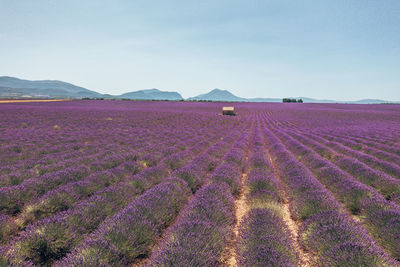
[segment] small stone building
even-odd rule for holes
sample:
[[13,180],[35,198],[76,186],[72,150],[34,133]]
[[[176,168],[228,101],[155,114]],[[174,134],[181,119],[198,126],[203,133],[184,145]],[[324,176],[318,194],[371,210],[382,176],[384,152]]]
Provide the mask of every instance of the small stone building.
[[230,115],[234,116],[236,115],[234,109],[234,107],[223,107],[222,110],[222,115]]

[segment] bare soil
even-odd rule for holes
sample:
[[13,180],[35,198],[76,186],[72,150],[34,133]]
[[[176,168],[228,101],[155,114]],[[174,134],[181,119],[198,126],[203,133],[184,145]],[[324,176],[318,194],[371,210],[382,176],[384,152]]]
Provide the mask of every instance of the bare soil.
[[247,193],[248,195],[247,189],[244,185],[247,180],[247,174],[245,171],[242,175],[241,180],[242,187],[240,193],[238,197],[235,201],[235,224],[233,227],[233,234],[228,244],[224,250],[222,254],[221,261],[221,266],[227,266],[234,267],[238,266],[236,250],[236,245],[239,235],[239,230],[244,216],[248,213],[249,209],[246,199]]
[[[318,266],[310,253],[304,250],[300,245],[298,240],[299,234],[299,227],[300,225],[298,221],[293,220],[289,207],[289,199],[285,190],[281,187],[280,194],[284,202],[281,206],[282,208],[281,212],[283,220],[287,226],[294,241],[294,248],[299,256],[301,262],[301,266],[304,267]],[[272,168],[274,169],[274,174],[279,178],[277,174],[276,168],[272,159],[270,155],[268,154],[269,159],[271,163]]]
[[301,266],[308,267],[312,266],[316,266],[318,265],[314,264],[313,258],[311,254],[303,249],[300,245],[298,241],[299,228],[299,224],[295,221],[292,219],[289,207],[289,203],[287,201],[284,196],[285,202],[282,206],[282,210],[281,210],[283,217],[282,217],[289,230],[292,237],[295,242],[294,243],[294,248],[298,254],[300,258],[301,264]]

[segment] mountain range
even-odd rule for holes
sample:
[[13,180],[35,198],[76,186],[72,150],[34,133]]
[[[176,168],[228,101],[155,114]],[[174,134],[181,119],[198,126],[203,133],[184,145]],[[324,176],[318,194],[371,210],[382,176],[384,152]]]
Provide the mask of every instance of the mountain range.
[[55,97],[70,98],[93,97],[101,97],[101,94],[66,82],[49,80],[35,81],[24,80],[12,77],[4,76],[0,76],[0,97]]
[[[207,93],[185,99],[177,92],[162,91],[157,89],[149,89],[129,92],[119,95],[102,94],[94,91],[65,82],[54,80],[31,81],[5,76],[0,76],[0,98],[71,98],[75,99],[84,98],[103,98],[126,99],[149,100],[172,100],[177,101],[181,100],[194,101],[218,101],[241,102],[282,102],[282,98],[244,98],[236,96],[227,90],[215,89]],[[355,101],[346,101],[322,100],[305,97],[292,97],[295,98],[300,98],[306,103],[350,103],[367,104],[390,103],[396,103],[383,100],[375,99],[366,99]]]
[[141,90],[122,94],[116,97],[127,99],[150,100],[182,100],[183,98],[179,93],[175,92],[161,91],[157,89],[148,89],[146,90]]
[[282,98],[244,98],[236,96],[227,90],[215,89],[213,89],[213,90],[205,94],[197,95],[199,96],[191,97],[187,98],[187,100],[192,101],[220,101],[241,102],[282,102]]

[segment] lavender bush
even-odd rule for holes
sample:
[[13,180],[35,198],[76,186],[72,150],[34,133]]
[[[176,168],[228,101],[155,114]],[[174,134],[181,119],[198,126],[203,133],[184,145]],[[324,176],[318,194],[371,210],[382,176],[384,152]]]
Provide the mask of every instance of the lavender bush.
[[286,226],[281,217],[270,210],[257,208],[251,210],[247,216],[243,220],[243,224],[240,231],[237,249],[237,253],[239,256],[239,266],[299,266],[299,258],[294,249],[293,241],[288,234],[289,231]]
[[198,191],[187,207],[178,221],[168,233],[158,248],[153,254],[148,265],[153,266],[213,266],[218,263],[221,252],[228,237],[229,228],[234,219],[233,208],[233,199],[228,186],[220,183],[212,183]]

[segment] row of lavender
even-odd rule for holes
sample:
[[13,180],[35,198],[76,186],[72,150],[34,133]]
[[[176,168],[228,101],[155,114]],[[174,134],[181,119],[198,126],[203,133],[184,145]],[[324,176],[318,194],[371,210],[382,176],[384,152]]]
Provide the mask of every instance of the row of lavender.
[[[153,135],[156,144],[158,138],[163,137],[163,133],[168,137],[168,133],[176,136],[176,132],[168,131],[168,127],[161,127],[154,123],[161,116],[152,114],[137,114],[134,118],[128,117],[126,111],[117,113],[106,109],[94,114],[86,112],[78,114],[62,107],[55,111],[46,106],[36,108],[20,106],[6,109],[2,105],[2,114],[5,120],[9,117],[14,122],[9,124],[1,137],[2,151],[0,158],[3,165],[0,169],[0,173],[11,173],[16,167],[19,171],[26,169],[28,170],[37,165],[50,164],[68,154],[80,152],[84,154],[92,149],[99,151],[119,151],[123,146],[136,148],[142,146],[153,139],[146,136]],[[56,130],[52,129],[55,124],[61,129]],[[114,137],[119,142],[111,142]],[[28,123],[29,126],[18,126]],[[111,148],[115,145],[115,150]]]
[[[112,131],[107,128],[107,139],[104,135],[93,134],[99,131],[91,131],[82,126],[83,130],[80,134],[75,134],[75,139],[84,139],[86,143],[92,143],[99,140],[89,140],[95,135],[97,139],[101,139],[105,144],[111,144],[106,147],[101,147],[101,143],[97,142],[91,146],[98,147],[97,151],[101,151],[103,153],[97,157],[102,160],[108,155],[112,155],[113,151],[109,148],[113,147],[118,153],[129,152],[134,150],[140,153],[149,152],[159,150],[163,144],[184,137],[189,138],[197,133],[201,135],[206,135],[213,129],[201,129],[206,119],[194,118],[200,128],[193,127],[193,122],[188,124],[186,122],[181,129],[176,129],[172,131],[170,126],[161,125],[157,126],[154,122],[151,123],[158,127],[151,127],[147,124],[142,128],[137,126],[137,121],[135,121],[135,128],[128,128],[126,124],[120,123],[116,125],[113,119]],[[24,165],[12,164],[3,165],[3,168],[6,172],[5,178],[10,181],[2,181],[5,183],[21,183],[21,177],[25,175],[21,173],[14,173],[10,168],[20,171],[26,169],[35,174],[42,174],[60,169],[64,169],[68,166],[64,162],[64,155],[68,154],[73,159],[67,164],[76,166],[77,162],[82,163],[91,162],[92,164],[90,171],[96,171],[100,164],[95,164],[96,158],[91,157],[86,160],[78,156],[81,154],[91,154],[85,147],[80,154],[75,153],[75,148],[79,148],[80,143],[70,144],[63,144],[65,141],[65,134],[70,132],[65,130],[54,138],[48,136],[41,132],[41,128],[28,131],[29,137],[24,136],[25,144],[33,143],[32,139],[38,138],[47,142],[56,139],[59,143],[61,137],[63,141],[55,151],[64,151],[62,155],[47,153],[47,151],[42,151],[38,156],[37,161],[32,161],[28,164],[26,160],[21,160]],[[108,122],[104,120],[108,113],[104,111],[100,113],[98,120],[91,121],[86,124],[93,125],[98,129],[103,129]],[[84,116],[80,115],[78,121],[70,120],[64,121],[68,129],[72,126],[81,125],[86,125],[83,120],[88,118]],[[3,145],[4,150],[2,150],[1,156],[11,157],[7,151],[7,145]],[[141,118],[147,121],[159,120],[154,116],[150,119],[148,115]],[[10,136],[15,143],[19,138],[14,135],[19,133],[12,132]],[[178,122],[173,120],[169,123],[175,124],[184,120],[180,117],[177,117]],[[121,134],[129,130],[134,132],[127,134],[124,139]],[[146,149],[145,151],[139,149],[138,143],[143,145]],[[118,142],[113,142],[112,137],[116,137],[113,135],[117,135]],[[119,114],[117,118],[126,118],[125,114]],[[54,163],[57,162],[55,170],[49,163]],[[43,170],[39,167],[44,165],[47,170],[42,173]],[[13,177],[18,177],[19,181],[13,180]],[[40,113],[33,112],[33,114],[40,116]],[[27,155],[27,151],[24,151],[23,155]],[[21,120],[27,120],[24,116]],[[144,133],[139,134],[142,129]],[[127,128],[122,130],[120,127]],[[139,120],[142,114],[139,114]],[[142,139],[147,136],[146,140]],[[156,135],[150,131],[157,133]],[[162,141],[159,137],[163,137]],[[51,148],[56,147],[50,145]],[[201,133],[198,132],[200,129]]]
[[[9,246],[5,248],[10,262],[18,264],[26,258],[37,264],[45,264],[64,255],[83,239],[85,235],[95,230],[102,221],[113,214],[147,189],[160,182],[172,171],[189,160],[198,152],[198,147],[191,152],[185,151],[185,153],[180,155],[180,160],[176,162],[176,154],[174,154],[173,164],[168,165],[168,158],[158,166],[152,167],[124,181],[100,191],[96,193],[88,199],[74,205],[66,212],[62,212],[54,216],[36,223],[30,226],[17,238]],[[221,151],[223,147],[217,145],[217,151]],[[47,244],[44,248],[39,246],[44,243]]]
[[[129,152],[134,150],[140,153],[148,152],[151,148],[155,153],[157,147],[159,150],[161,144],[172,145],[171,140],[188,138],[200,134],[194,130],[199,130],[206,134],[205,129],[201,129],[201,124],[196,127],[193,123],[184,124],[181,129],[171,129],[162,125],[146,125],[146,128],[136,127],[123,129],[119,128],[124,126],[111,124],[112,130],[101,135],[96,134],[83,127],[82,131],[75,135],[75,139],[80,141],[71,142],[65,141],[64,132],[69,132],[66,130],[58,130],[59,135],[43,136],[43,133],[35,131],[31,136],[40,136],[42,140],[50,142],[55,139],[60,143],[60,138],[64,139],[62,143],[54,146],[50,145],[48,150],[43,148],[38,149],[40,153],[29,159],[25,159],[27,152],[31,152],[35,148],[19,153],[24,156],[17,162],[8,162],[0,168],[0,173],[4,173],[0,178],[0,184],[2,186],[19,184],[25,180],[63,169],[67,167],[74,166],[77,162],[88,163],[103,159],[114,154]],[[110,123],[103,118],[100,122],[94,124],[100,128]],[[6,145],[1,155],[10,158]],[[183,121],[180,118],[175,118],[169,121],[172,124]],[[73,125],[78,122],[69,121],[67,126]],[[97,166],[94,163],[91,167],[95,170]],[[30,144],[33,140],[26,140]]]
[[[361,220],[362,225],[367,229],[369,234],[387,251],[395,258],[399,260],[400,254],[400,227],[399,223],[400,215],[400,210],[396,204],[396,199],[392,198],[392,202],[387,200],[398,194],[399,184],[398,180],[384,174],[361,163],[355,158],[349,158],[343,155],[338,154],[326,147],[316,142],[319,138],[309,139],[301,135],[285,129],[285,133],[277,127],[274,131],[286,145],[313,173],[335,196],[345,207],[350,213],[355,215],[357,220]],[[386,199],[374,189],[376,189],[388,198]]]
[[[290,198],[290,208],[292,216],[301,223],[299,235],[299,242],[318,259],[319,263],[324,266],[364,266],[368,265],[381,266],[395,266],[395,261],[388,256],[375,242],[361,226],[344,212],[332,193],[325,188],[326,180],[321,180],[321,175],[314,176],[306,167],[295,159],[299,158],[305,165],[309,162],[316,163],[316,161],[296,153],[293,154],[286,149],[290,148],[292,152],[298,147],[294,143],[290,143],[293,139],[281,132],[264,127],[264,132],[269,152],[280,176],[287,187]],[[335,193],[341,188],[333,179],[337,176],[329,176],[332,187],[328,187]],[[348,191],[341,195],[340,202],[344,198],[353,199],[355,195]],[[332,169],[324,167],[320,170],[329,173]],[[265,123],[272,129],[274,123]],[[327,165],[326,161],[320,161],[317,163]]]
[[[203,149],[209,146],[209,142],[199,142],[206,136],[214,136],[213,139],[219,139],[220,133],[230,126],[238,127],[231,122],[227,123],[221,119],[221,124],[204,130],[197,129],[198,137],[194,137],[190,130],[186,144],[183,138],[181,143],[175,143],[176,148],[163,150],[160,142],[158,147],[161,151],[158,155],[166,157],[153,157],[152,153],[137,156],[138,152],[129,153],[129,158],[122,158],[116,155],[117,163],[110,157],[103,161],[110,169],[105,168],[88,176],[78,178],[69,182],[67,176],[57,178],[60,184],[56,181],[53,185],[49,179],[44,180],[36,179],[40,186],[31,186],[33,190],[38,189],[39,191],[29,194],[19,194],[18,190],[12,199],[18,198],[15,202],[25,206],[18,219],[2,216],[2,235],[5,231],[8,238],[13,224],[23,229],[28,223],[34,222],[15,240],[18,250],[12,249],[13,245],[4,247],[2,251],[8,250],[7,255],[14,253],[19,258],[30,257],[37,263],[43,263],[43,260],[50,261],[58,256],[66,253],[65,248],[69,248],[72,244],[76,244],[85,232],[94,230],[100,222],[123,206],[136,196],[151,186],[153,180],[160,179],[168,175],[168,170],[173,170],[179,167],[190,158],[190,153],[199,153]],[[39,245],[47,244],[43,255],[38,255],[44,251],[33,251],[36,249],[27,247],[28,252],[23,250],[23,240],[29,240],[29,235],[33,232],[37,233]],[[143,179],[134,179],[128,177],[145,168],[141,173]],[[193,119],[187,127],[195,129],[199,121]],[[162,162],[163,166],[146,168],[158,162]],[[186,149],[188,144],[196,144],[190,152]],[[55,216],[36,222],[37,220],[56,213]],[[200,121],[200,127],[204,127],[205,119]],[[25,205],[31,198],[33,205]],[[53,187],[54,191],[44,194]],[[8,204],[8,199],[2,203]],[[11,190],[4,190],[7,194]],[[51,237],[58,234],[58,238]],[[43,193],[44,197],[38,199]],[[59,213],[63,210],[68,211]]]
[[[126,158],[118,155],[118,161],[115,160],[116,156],[108,159],[107,163],[111,164],[109,169],[93,172],[90,175],[79,181],[73,181],[48,192],[41,197],[25,206],[16,218],[6,220],[4,217],[0,225],[1,241],[4,242],[14,233],[25,228],[28,224],[49,216],[58,212],[72,208],[78,202],[94,194],[97,194],[106,188],[119,183],[120,185],[133,175],[137,173],[148,174],[159,171],[155,168],[151,168],[145,169],[143,165],[138,162],[136,157]],[[176,156],[171,157],[170,153],[175,152],[179,155],[188,151],[198,151],[209,144],[203,141],[198,143],[191,149],[180,152],[172,147],[167,149],[163,157],[157,158],[145,156],[141,157],[148,168],[154,166],[161,160],[165,165],[172,164],[178,164],[175,159]]]
[[263,137],[258,127],[254,134],[251,144],[248,173],[248,178],[245,185],[246,202],[249,207],[249,212],[242,220],[236,247],[237,261],[240,266],[299,266],[300,262],[297,252],[294,246],[294,241],[287,226],[284,221],[281,211],[283,202],[279,192],[280,182],[275,176],[264,145]]
[[[90,151],[86,150],[78,152],[70,152],[72,146],[65,145],[63,148],[66,152],[62,155],[46,154],[44,158],[39,158],[35,161],[25,164],[24,167],[12,164],[11,164],[6,167],[16,169],[19,171],[11,171],[5,175],[4,179],[1,181],[3,185],[8,185],[18,184],[29,178],[31,178],[24,183],[29,183],[33,180],[41,179],[42,180],[48,178],[42,176],[46,173],[48,177],[53,174],[53,172],[77,165],[78,164],[85,164],[89,169],[89,171],[96,171],[100,169],[109,167],[108,164],[113,164],[112,162],[108,163],[107,157],[112,157],[116,154],[133,151],[137,151],[138,154],[146,152],[152,148],[151,144],[147,144],[146,151],[139,150],[138,146],[121,144],[121,140],[120,143],[111,145],[119,152],[116,153],[106,147],[98,146],[100,147],[96,150],[101,152],[96,155],[92,156]],[[155,139],[154,142],[159,144],[158,149],[162,148],[162,145],[168,141],[168,137],[181,139],[179,132],[177,131],[172,134],[170,133],[162,140],[156,136],[147,133],[148,140]],[[134,135],[135,137],[134,141],[138,142],[142,136],[138,135]],[[21,173],[25,168],[31,171],[29,173]],[[160,131],[159,136],[166,132]],[[65,154],[69,154],[67,159],[65,158]],[[86,157],[79,157],[85,153]],[[32,173],[37,175],[30,177]],[[109,142],[110,140],[105,139],[105,142]],[[17,191],[20,188],[15,187]],[[186,135],[187,139],[190,135]]]
[[[160,181],[168,174],[168,170],[173,171],[180,167],[192,157],[186,150],[184,154],[174,153],[172,158],[168,157],[162,165],[153,172],[147,172],[150,176],[144,176],[136,175],[127,182],[120,183],[115,186],[106,189],[106,195],[102,192],[94,195],[89,199],[79,204],[68,210],[67,214],[63,214],[52,217],[48,220],[42,221],[29,228],[24,232],[25,238],[18,238],[15,243],[6,252],[9,256],[11,262],[18,263],[21,259],[26,258],[30,259],[35,263],[43,264],[43,261],[48,262],[61,256],[69,250],[82,239],[85,234],[90,232],[95,229],[100,222],[125,205],[136,195]],[[216,156],[223,152],[226,145],[224,140],[223,142],[211,147],[209,153]],[[36,250],[38,242],[40,243],[47,242],[48,255],[42,252],[41,254]],[[54,241],[54,228],[63,233]],[[13,247],[18,247],[17,255],[13,255]],[[177,170],[178,175],[185,175],[184,170]],[[198,158],[199,161],[203,160],[206,165],[208,158]],[[89,214],[84,222],[79,218],[84,218],[84,214]],[[74,238],[70,238],[71,232],[74,232]],[[37,234],[37,228],[41,229],[39,234]],[[200,170],[207,169],[205,165]],[[193,152],[198,152],[196,148]],[[193,187],[197,185],[194,182]],[[60,242],[62,245],[60,250]]]
[[[77,168],[70,168],[35,179],[30,180],[18,186],[0,188],[1,192],[0,197],[3,209],[11,214],[22,210],[18,215],[17,220],[13,220],[12,223],[17,224],[19,228],[24,228],[26,224],[35,219],[39,219],[61,210],[66,210],[76,201],[84,198],[92,194],[96,191],[116,183],[132,175],[141,170],[145,166],[152,166],[164,156],[170,158],[166,159],[166,164],[180,164],[175,158],[180,155],[178,152],[190,144],[200,146],[203,144],[198,142],[204,137],[196,138],[190,137],[185,143],[179,142],[168,148],[159,143],[159,152],[155,154],[151,148],[148,154],[139,156],[137,152],[113,155],[91,164],[90,166],[96,166],[96,169],[91,169],[84,165],[80,168],[85,171],[84,174],[77,172]],[[11,230],[12,226],[8,225],[5,230],[4,225],[6,220],[2,220],[0,231],[1,241],[4,241],[5,231]]]
[[[379,170],[370,167],[358,161],[363,159],[362,153],[352,151],[353,159],[339,153],[344,151],[338,149],[334,151],[327,146],[324,146],[325,140],[312,135],[311,136],[314,140],[307,138],[308,134],[296,134],[287,130],[284,133],[280,131],[280,134],[290,148],[313,172],[335,195],[346,207],[347,209],[359,219],[372,237],[396,259],[400,259],[400,216],[399,197],[400,181]],[[368,161],[369,165],[376,166],[378,163],[381,167],[384,162],[376,161]],[[318,156],[318,153],[324,157]],[[288,136],[288,132],[292,137]]]
[[[395,178],[400,179],[400,157],[393,154],[387,153],[382,153],[382,151],[375,152],[371,152],[370,149],[364,149],[363,151],[353,150],[354,147],[357,148],[357,144],[353,144],[353,143],[347,140],[340,138],[333,137],[332,135],[325,135],[325,139],[319,135],[306,133],[305,135],[310,138],[325,146],[330,148],[340,154],[352,157],[376,170],[387,174]],[[288,134],[293,131],[287,129]],[[300,130],[299,133],[304,134]],[[366,153],[368,150],[370,153]],[[382,157],[384,159],[378,159]]]
[[[340,153],[342,150],[332,148],[326,144],[326,140],[317,137],[313,135],[304,135],[300,133],[294,133],[287,131],[285,131],[297,140],[311,148],[321,156],[334,163],[340,168],[348,173],[361,182],[374,188],[378,192],[383,195],[384,198],[400,205],[400,180],[380,170],[373,168],[375,164],[379,164],[384,165],[385,162],[375,161],[371,164],[366,164],[360,161],[364,156],[358,152],[353,151],[353,157]],[[398,173],[400,174],[400,168]],[[334,145],[338,146],[339,144]]]
[[[317,134],[326,137],[330,140],[334,140],[352,149],[359,150],[363,152],[390,162],[399,164],[400,146],[398,122],[398,106],[385,107],[381,105],[375,106],[364,106],[338,105],[309,105],[301,107],[294,107],[284,106],[284,108],[278,106],[273,108],[269,115],[273,115],[275,122],[281,127],[287,122],[288,130],[296,128],[303,132]],[[391,138],[387,138],[388,134]]]
[[[223,262],[224,250],[231,238],[234,221],[234,199],[244,187],[250,210],[241,223],[236,257],[241,266],[296,266],[304,264],[298,254],[298,244],[313,256],[313,263],[328,266],[370,265],[391,266],[398,264],[392,259],[399,257],[399,221],[398,142],[393,107],[383,106],[379,112],[370,112],[358,106],[324,105],[238,104],[239,117],[226,118],[212,114],[218,105],[209,103],[178,103],[104,102],[107,109],[89,100],[87,109],[78,102],[62,103],[63,110],[53,105],[9,106],[5,118],[11,127],[0,124],[0,143],[2,150],[0,154],[1,215],[0,219],[1,265],[126,265],[137,263],[152,266],[216,265]],[[286,209],[287,201],[293,218],[300,227],[299,237],[294,239],[281,211]],[[389,124],[387,133],[373,127],[363,128],[372,118],[379,125]],[[246,184],[241,184],[242,171],[249,175]],[[255,122],[253,113],[268,115]],[[165,113],[149,113],[149,106]],[[81,172],[71,173],[81,164]],[[359,134],[348,131],[360,128]],[[23,110],[17,116],[17,106]],[[335,126],[343,121],[344,127]]]
[[[365,160],[372,159],[375,157],[393,164],[400,165],[400,147],[390,146],[385,145],[378,143],[370,141],[366,141],[361,138],[359,138],[347,135],[345,136],[338,135],[337,133],[333,134],[332,133],[328,134],[324,134],[316,132],[315,135],[318,134],[321,138],[322,136],[330,141],[339,143],[351,149],[359,151],[373,157],[365,158]],[[353,152],[350,150],[341,149],[347,152]]]
[[[174,225],[167,230],[162,240],[154,250],[150,258],[145,264],[147,266],[215,266],[221,263],[223,259],[222,254],[226,245],[232,234],[233,226],[235,218],[234,211],[234,198],[239,192],[241,181],[241,177],[246,165],[246,160],[250,135],[251,137],[251,126],[243,133],[227,155],[224,157],[223,162],[211,175],[205,182],[205,186],[197,191],[189,203],[182,211]],[[251,116],[249,120],[253,120]]]
[[[160,184],[147,191],[139,198],[131,203],[127,207],[105,222],[77,248],[63,260],[55,264],[60,266],[71,265],[75,266],[107,264],[112,265],[127,265],[133,262],[138,258],[149,254],[151,249],[167,227],[172,223],[190,198],[192,193],[196,193],[194,197],[184,210],[183,215],[189,210],[194,213],[198,209],[191,207],[198,201],[199,195],[207,194],[200,198],[208,204],[212,204],[216,196],[222,194],[216,189],[222,189],[218,187],[210,191],[214,187],[207,186],[202,188],[203,184],[207,183],[208,177],[211,173],[211,180],[227,179],[226,173],[227,165],[242,160],[238,155],[238,151],[243,143],[243,134],[229,150],[230,145],[242,130],[231,133],[231,138],[211,148],[205,153],[194,159],[187,165],[173,172],[170,177]],[[229,152],[224,156],[221,165],[218,159],[223,156],[228,148]],[[162,259],[163,264],[167,265],[167,259]],[[216,209],[206,211],[208,214]],[[219,165],[214,172],[215,164]],[[225,187],[223,195],[227,194]],[[170,256],[174,254],[167,254],[163,256]],[[166,235],[168,236],[170,231],[175,232],[171,229]],[[186,238],[180,241],[187,242]],[[189,232],[195,233],[191,228]],[[167,236],[165,240],[171,240]],[[197,242],[191,245],[199,245]],[[187,233],[188,229],[181,234]]]

